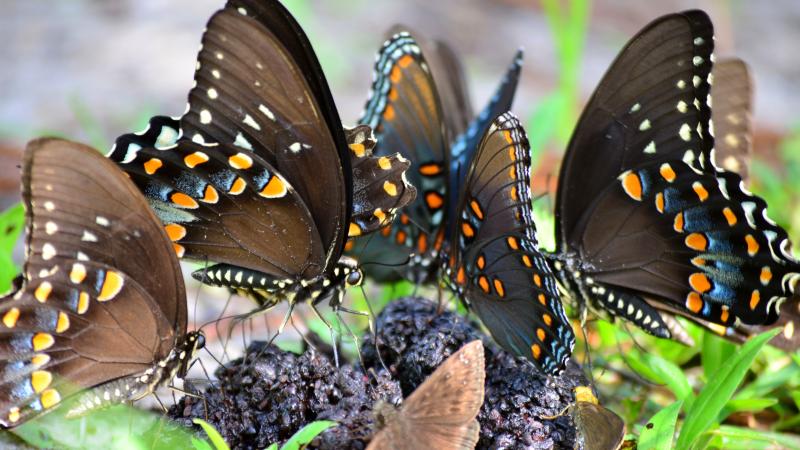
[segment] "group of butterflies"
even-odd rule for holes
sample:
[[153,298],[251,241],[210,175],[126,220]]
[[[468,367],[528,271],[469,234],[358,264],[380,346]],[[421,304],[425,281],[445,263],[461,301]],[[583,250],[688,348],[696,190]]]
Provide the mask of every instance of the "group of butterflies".
[[[474,116],[459,60],[447,44],[415,37],[405,28],[394,29],[378,54],[371,95],[355,128],[344,128],[319,63],[304,32],[278,0],[231,0],[211,18],[204,33],[187,110],[180,118],[154,117],[145,131],[121,136],[106,158],[86,146],[53,138],[33,141],[25,152],[22,181],[27,223],[26,262],[14,290],[0,301],[0,424],[12,428],[74,396],[73,415],[111,403],[138,399],[184,373],[204,341],[201,332],[187,332],[186,298],[178,257],[205,263],[193,276],[207,284],[227,287],[254,299],[262,311],[283,301],[316,305],[325,299],[340,311],[344,288],[362,283],[361,261],[378,262],[365,275],[381,282],[406,278],[420,284],[443,282],[479,317],[497,343],[549,374],[559,374],[570,356],[575,339],[560,299],[569,297],[579,307],[626,320],[656,336],[691,342],[674,317],[683,316],[736,341],[791,315],[780,315],[783,302],[793,296],[800,274],[785,232],[767,217],[765,201],[747,191],[739,173],[719,168],[715,160],[745,171],[749,139],[750,77],[738,60],[713,66],[713,27],[707,15],[697,10],[663,16],[648,25],[625,46],[589,100],[565,153],[556,196],[556,253],[539,250],[532,215],[530,188],[530,148],[520,121],[509,112],[520,74],[522,54],[518,52],[488,106]],[[794,346],[794,336],[786,332],[783,343]],[[476,440],[474,425],[462,426]]]

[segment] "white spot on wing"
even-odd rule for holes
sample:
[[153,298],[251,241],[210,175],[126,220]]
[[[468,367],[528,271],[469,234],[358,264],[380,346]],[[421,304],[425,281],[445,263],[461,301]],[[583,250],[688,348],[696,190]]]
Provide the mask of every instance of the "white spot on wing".
[[248,114],[246,114],[243,123],[258,131],[262,130],[261,129],[260,125]]

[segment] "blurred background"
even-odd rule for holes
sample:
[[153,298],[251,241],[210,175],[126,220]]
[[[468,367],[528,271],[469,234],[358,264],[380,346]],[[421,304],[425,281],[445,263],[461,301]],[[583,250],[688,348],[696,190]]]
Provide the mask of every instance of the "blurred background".
[[[308,33],[323,66],[344,122],[354,124],[366,99],[372,77],[372,63],[388,28],[396,23],[407,24],[427,36],[447,40],[463,58],[475,109],[482,108],[518,47],[525,47],[525,62],[514,109],[526,125],[533,148],[534,193],[552,194],[560,158],[581,108],[624,43],[650,21],[663,14],[693,8],[707,10],[716,25],[716,58],[735,55],[749,63],[755,81],[754,158],[750,182],[753,191],[767,198],[771,217],[787,228],[794,241],[800,240],[800,65],[796,56],[800,39],[800,2],[789,0],[762,2],[731,0],[637,2],[617,0],[285,0],[287,6]],[[225,0],[2,0],[3,12],[0,16],[0,143],[0,209],[18,202],[18,163],[25,142],[40,135],[56,135],[87,142],[106,153],[117,135],[142,129],[150,116],[157,114],[181,115],[194,72],[196,52],[206,20]],[[648,341],[654,354],[639,353],[628,332],[598,321],[597,333],[588,335],[591,345],[602,350],[593,356],[615,410],[633,424],[664,405],[673,397],[648,367],[656,357],[659,364],[671,364],[687,373],[693,387],[702,384],[710,374],[699,348],[717,355],[731,354],[734,349],[692,330],[703,346],[691,349],[664,341]],[[795,405],[764,418],[762,413],[733,417],[738,424],[783,430],[800,428],[800,366],[781,353],[771,353],[757,366],[758,377],[790,372],[791,380],[769,385],[785,393],[790,388]],[[197,324],[217,318],[222,313],[247,312],[253,304],[241,299],[231,299],[227,292],[190,285],[190,304]],[[263,328],[276,329],[284,312],[275,312],[251,322],[242,332],[264,338]],[[552,240],[549,195],[535,205],[541,212],[537,225],[544,245]],[[402,286],[369,294],[377,304],[411,290]],[[323,339],[327,331],[318,321],[310,320],[298,327],[315,329]],[[634,369],[650,381],[629,375],[634,361],[645,361]],[[303,345],[295,332],[283,345]],[[209,335],[226,334],[224,321]],[[620,361],[621,348],[629,350],[630,361]],[[357,292],[350,295],[358,303],[364,294]],[[774,391],[756,391],[765,397]],[[216,357],[225,358],[217,346]]]

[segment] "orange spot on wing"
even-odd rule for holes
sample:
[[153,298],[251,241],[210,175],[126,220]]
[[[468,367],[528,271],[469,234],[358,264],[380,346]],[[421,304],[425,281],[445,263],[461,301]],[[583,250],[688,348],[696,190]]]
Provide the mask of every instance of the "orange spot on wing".
[[424,164],[420,166],[418,170],[421,175],[428,176],[434,176],[438,175],[442,173],[442,168],[440,164],[434,163],[427,163],[429,164]]
[[730,227],[736,225],[737,221],[738,221],[736,216],[734,212],[732,211],[730,207],[726,207],[723,209],[723,213]]
[[173,250],[175,251],[176,255],[178,258],[182,258],[184,256],[185,252],[185,247],[179,244],[175,243],[173,243]]
[[485,257],[482,255],[480,255],[477,260],[477,265],[479,269],[483,270],[485,267]]
[[456,280],[458,284],[463,285],[466,281],[466,277],[465,270],[463,266],[460,266],[457,272]]
[[164,227],[167,234],[170,240],[174,242],[184,238],[186,236],[187,232],[186,228],[181,225],[177,224],[169,224]]
[[641,181],[639,177],[636,173],[630,171],[624,175],[622,181],[622,185],[624,190],[629,196],[635,200],[640,201],[642,198],[642,186]]
[[529,255],[526,254],[522,256],[522,261],[525,266],[529,268],[532,267],[532,262]]
[[513,144],[513,139],[510,130],[504,130],[503,133],[503,135],[507,143],[512,144]]
[[683,212],[679,212],[679,213],[675,215],[673,226],[673,229],[677,232],[682,233],[684,230],[684,221]]
[[428,208],[432,210],[436,210],[440,209],[443,205],[443,198],[439,193],[435,192],[428,192],[425,196],[425,201]]
[[544,341],[546,337],[546,333],[543,328],[538,328],[536,334],[537,332],[537,337],[540,341]]
[[760,302],[760,293],[758,290],[754,290],[751,295],[751,296],[749,304],[751,310],[755,310],[755,309],[758,305]]
[[390,79],[393,84],[395,84],[399,82],[402,77],[402,72],[399,66],[394,66],[390,74]]
[[263,189],[261,190],[260,195],[267,198],[279,198],[285,196],[287,191],[286,185],[277,175],[273,175],[272,177]]
[[171,201],[178,206],[185,208],[191,209],[195,209],[199,207],[199,205],[194,199],[189,196],[185,194],[180,192],[176,192],[171,195]]
[[536,286],[540,288],[542,287],[542,283],[541,278],[539,274],[534,274],[533,276],[533,280]]
[[516,186],[512,186],[510,192],[510,196],[513,201],[518,201],[518,195],[517,188]]
[[468,223],[466,222],[462,222],[462,227],[461,225],[463,235],[468,238],[472,238],[474,235],[474,230],[472,226]]
[[231,167],[241,170],[248,169],[252,166],[253,162],[251,157],[243,153],[237,153],[237,154],[230,156],[228,160]]
[[393,183],[389,181],[385,181],[383,187],[385,192],[392,197],[397,196],[398,192],[397,190],[397,186]]
[[39,332],[34,335],[32,339],[32,346],[34,351],[38,351],[45,350],[51,347],[55,342],[53,336],[47,333]]
[[552,326],[552,317],[548,314],[544,313],[546,314],[543,314],[543,320],[548,327],[551,326]]
[[747,245],[747,251],[750,256],[755,256],[759,249],[759,245],[757,241],[752,235],[749,234],[745,236],[745,240]]
[[664,194],[660,192],[656,194],[655,200],[656,208],[659,213],[663,213],[665,204],[664,199]]
[[163,166],[163,162],[157,158],[152,158],[143,164],[145,171],[148,175],[153,175],[159,168]]
[[490,288],[488,279],[484,276],[480,276],[478,282],[479,285],[483,292],[488,294],[490,292]]
[[477,201],[473,199],[473,200],[470,201],[470,208],[475,216],[480,220],[484,220],[484,215],[480,205]]
[[204,191],[204,196],[202,201],[206,203],[215,204],[219,199],[219,195],[217,191],[213,186],[209,184],[206,187]]
[[117,272],[110,270],[106,272],[106,274],[99,294],[97,300],[101,302],[112,300],[121,290],[124,284],[124,278]]
[[391,88],[388,94],[388,97],[390,101],[395,101],[397,100],[399,95],[398,94],[397,90],[395,88]]
[[58,313],[58,317],[56,325],[56,332],[62,333],[68,329],[70,325],[69,317],[63,311]]
[[504,285],[500,279],[494,278],[493,282],[495,289],[495,290],[502,299],[505,295]]
[[689,276],[689,283],[692,288],[696,291],[702,294],[710,290],[711,288],[711,284],[706,275],[701,273],[694,273]]
[[387,226],[383,228],[382,227],[381,234],[382,236],[387,237],[391,234],[392,227],[391,226]]
[[60,394],[54,389],[47,389],[41,394],[40,398],[40,402],[43,408],[47,409],[51,408],[60,402],[61,400]]
[[709,194],[707,190],[705,188],[700,182],[697,181],[692,184],[692,187],[701,202],[703,202],[708,198]]
[[240,177],[237,177],[232,184],[231,189],[230,187],[229,193],[233,195],[238,195],[245,191],[246,186],[246,183],[244,179]]
[[193,168],[200,164],[207,162],[209,158],[205,153],[197,151],[184,157],[184,162],[188,168]]
[[700,233],[692,233],[685,238],[685,242],[686,246],[694,250],[699,251],[706,251],[708,242],[704,235]]
[[533,358],[537,360],[540,358],[541,354],[541,349],[539,345],[537,344],[533,344],[531,347],[532,355],[535,357]]
[[359,143],[353,143],[348,145],[350,149],[356,157],[360,158],[364,157],[366,153],[366,149],[364,145]]
[[422,254],[426,252],[428,248],[428,238],[426,234],[422,233],[423,234],[420,234],[417,240],[417,245],[418,251],[421,255]]
[[40,393],[50,385],[53,379],[52,375],[49,371],[43,370],[36,370],[31,373],[31,385],[35,393]]
[[361,235],[362,231],[360,227],[355,223],[351,222],[349,225],[348,233],[348,237],[352,237]]
[[542,293],[540,293],[537,298],[538,298],[538,301],[544,306],[546,306],[546,296]]
[[704,304],[702,299],[700,295],[696,292],[692,292],[688,294],[686,302],[686,306],[688,310],[696,314],[702,310]]
[[16,324],[19,318],[20,314],[20,310],[14,306],[6,312],[3,316],[2,320],[4,325],[8,328],[13,328]]
[[764,266],[761,271],[760,273],[760,277],[759,277],[762,284],[763,285],[768,285],[772,278],[772,274],[771,270],[769,266]]
[[518,250],[519,248],[519,242],[517,238],[513,236],[509,236],[508,238],[507,236],[507,245],[513,250]]
[[46,302],[49,296],[52,291],[52,285],[50,282],[44,281],[37,288],[34,293],[35,299],[41,303]]
[[729,318],[729,312],[727,307],[723,305],[720,314],[720,321],[723,323],[727,323]]
[[401,230],[397,232],[395,239],[397,244],[404,245],[406,241],[407,237],[407,233],[405,231]]
[[346,242],[345,247],[345,251],[348,252],[352,250],[354,246],[354,242],[352,239],[348,239]]
[[667,181],[671,183],[675,180],[676,174],[672,168],[667,162],[661,165],[659,172],[661,176]]
[[90,298],[88,293],[83,291],[79,293],[77,309],[78,314],[84,314],[88,310],[89,306],[89,302]]

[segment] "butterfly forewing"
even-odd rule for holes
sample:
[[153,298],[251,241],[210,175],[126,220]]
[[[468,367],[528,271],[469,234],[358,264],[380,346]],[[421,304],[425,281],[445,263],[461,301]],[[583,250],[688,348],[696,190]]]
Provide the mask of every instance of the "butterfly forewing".
[[185,292],[178,264],[166,234],[136,188],[114,164],[92,149],[62,140],[41,140],[30,143],[25,156],[23,174],[23,199],[26,207],[27,227],[25,278],[20,291],[0,302],[0,357],[3,367],[0,383],[0,418],[4,426],[12,426],[57,405],[77,388],[86,388],[144,371],[169,354],[186,330]]
[[495,119],[481,142],[465,179],[454,228],[451,232],[450,257],[448,271],[451,283],[457,292],[476,312],[496,340],[508,351],[531,360],[548,373],[559,372],[571,353],[574,338],[560,302],[555,280],[543,257],[538,251],[530,203],[529,173],[530,159],[528,141],[518,120],[509,112]]
[[749,168],[752,149],[752,110],[753,82],[747,65],[741,60],[733,58],[715,63],[713,70],[712,98],[714,99],[712,116],[715,132],[716,163],[726,170],[738,173],[746,182],[748,178]]
[[383,429],[376,434],[368,448],[373,450],[386,449],[406,449],[425,448],[448,449],[473,449],[477,443],[479,427],[475,418],[483,402],[485,377],[483,343],[479,341],[473,341],[452,355],[425,380],[403,403],[400,409]]
[[[310,209],[327,255],[343,246],[345,236],[340,231],[348,222],[351,194],[349,157],[342,127],[318,64],[303,33],[291,28],[288,22],[295,23],[276,0],[258,4],[254,2],[238,2],[215,14],[209,22],[203,38],[195,79],[198,83],[189,93],[189,110],[181,119],[181,131],[185,137],[193,140],[234,145],[259,155],[285,177]],[[249,13],[257,11],[260,15],[251,17]]]
[[562,164],[556,203],[556,235],[562,245],[576,240],[580,234],[581,216],[592,207],[593,198],[622,172],[646,162],[681,159],[690,151],[693,159],[707,161],[714,141],[709,134],[710,109],[708,76],[710,72],[713,47],[713,28],[706,14],[700,11],[689,11],[659,18],[646,27],[626,45],[603,78],[586,106],[573,134]]

